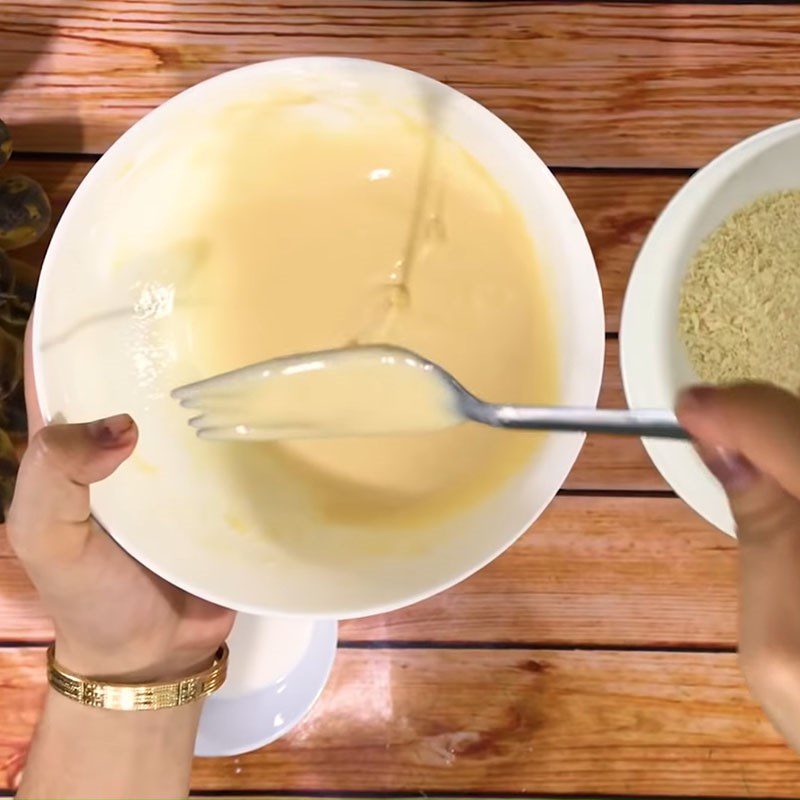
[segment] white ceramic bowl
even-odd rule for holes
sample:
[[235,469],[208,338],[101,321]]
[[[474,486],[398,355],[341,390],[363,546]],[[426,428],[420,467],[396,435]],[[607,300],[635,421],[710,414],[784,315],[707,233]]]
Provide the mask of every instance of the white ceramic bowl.
[[[678,332],[678,316],[680,289],[687,267],[700,243],[732,212],[767,192],[800,188],[800,119],[764,130],[727,150],[694,175],[669,203],[653,227],[635,263],[623,306],[621,333],[621,367],[627,401],[632,408],[670,407],[681,388],[700,381],[690,366]],[[735,527],[724,492],[689,445],[648,439],[645,446],[656,467],[681,498],[707,520],[729,535],[735,535]]]
[[[602,299],[594,261],[581,226],[565,194],[545,165],[510,128],[474,101],[448,87],[416,73],[374,62],[333,58],[304,58],[267,62],[226,73],[183,92],[141,120],[111,147],[82,183],[61,220],[44,263],[34,327],[34,363],[39,398],[45,418],[80,421],[128,410],[140,423],[140,443],[134,458],[92,492],[93,513],[127,551],[154,571],[179,586],[224,605],[253,613],[299,614],[344,618],[389,610],[423,599],[460,581],[500,554],[534,521],[562,485],[582,445],[582,436],[552,436],[525,469],[473,510],[425,530],[425,547],[395,547],[392,552],[352,552],[346,561],[321,552],[307,558],[259,539],[244,537],[226,522],[224,488],[191,459],[191,432],[177,428],[172,400],[141,385],[125,348],[131,320],[113,312],[130,306],[130,292],[104,261],[99,244],[120,175],[174,118],[186,119],[194,110],[259,96],[298,81],[315,93],[359,90],[393,100],[406,111],[405,98],[423,93],[437,103],[439,126],[480,160],[517,202],[537,246],[558,327],[563,403],[588,406],[596,403],[602,373],[604,334]],[[154,197],[152,202],[169,202],[175,199]]]
[[[335,659],[337,644],[337,623],[333,620],[270,619],[239,614],[229,639],[230,655],[227,680],[221,689],[205,701],[195,745],[195,755],[203,757],[233,756],[261,748],[284,736],[300,722],[315,704],[327,682]],[[292,635],[292,626],[301,625],[307,637],[299,651],[285,659],[282,645],[297,646],[297,637]]]

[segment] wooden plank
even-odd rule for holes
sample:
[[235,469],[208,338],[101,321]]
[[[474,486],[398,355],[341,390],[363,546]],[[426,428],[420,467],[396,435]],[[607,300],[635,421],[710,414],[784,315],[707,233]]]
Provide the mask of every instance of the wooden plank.
[[17,789],[25,762],[30,737],[39,715],[45,690],[45,655],[42,649],[10,648],[0,650],[0,789]]
[[[342,641],[359,642],[373,641],[461,643],[468,642],[555,645],[667,647],[734,647],[736,643],[736,554],[734,541],[711,529],[678,500],[669,498],[560,497],[508,552],[474,576],[445,593],[401,611],[341,624]],[[0,564],[0,640],[45,641],[53,633],[19,564],[11,557],[2,536]]]
[[621,308],[630,273],[639,250],[655,219],[670,199],[686,181],[689,176],[663,173],[637,173],[620,171],[607,173],[575,173],[556,170],[556,175],[569,197],[583,225],[594,254],[603,290],[608,332],[619,332]]
[[341,623],[342,640],[535,643],[539,645],[567,645],[667,647],[736,647],[736,543],[705,524],[678,499],[661,498],[560,497],[508,552],[461,585],[428,600],[395,613]]
[[549,163],[590,166],[696,166],[743,137],[769,125],[797,116],[800,109],[800,66],[795,51],[800,29],[800,14],[794,4],[552,3],[485,3],[472,0],[356,0],[285,0],[275,3],[199,0],[192,2],[78,0],[65,4],[52,0],[5,0],[0,11],[2,113],[16,129],[21,147],[31,150],[101,152],[136,119],[181,89],[230,68],[277,57],[320,54],[374,58],[423,71],[473,95],[516,128]]
[[786,749],[747,696],[733,656],[630,653],[556,653],[536,650],[518,652],[342,651],[330,687],[308,721],[287,740],[261,752],[236,759],[196,762],[194,784],[203,788],[280,786],[295,790],[434,791],[631,794],[797,797],[800,761]]
[[[732,654],[438,650],[377,650],[340,650],[330,684],[307,720],[289,737],[264,750],[234,758],[197,760],[193,777],[194,789],[207,791],[406,792],[650,795],[796,798],[800,777],[800,760],[788,751],[749,698]],[[42,653],[7,648],[0,653],[0,782],[8,788],[16,782],[42,688],[44,676]]]

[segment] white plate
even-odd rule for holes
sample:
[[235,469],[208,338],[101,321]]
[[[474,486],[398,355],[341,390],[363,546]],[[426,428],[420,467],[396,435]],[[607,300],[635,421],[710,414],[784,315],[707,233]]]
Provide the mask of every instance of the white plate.
[[[690,366],[678,333],[678,313],[680,289],[686,268],[700,243],[732,212],[768,192],[800,188],[800,120],[795,120],[758,133],[726,151],[693,176],[670,202],[653,227],[636,261],[624,302],[621,329],[621,367],[627,402],[633,408],[670,407],[681,388],[699,381]],[[723,490],[688,444],[646,439],[645,446],[656,467],[681,498],[708,521],[729,535],[735,535],[735,525]]]
[[[309,621],[310,634],[302,656],[282,675],[276,662],[265,656],[263,644],[275,645],[280,636],[262,636],[246,641],[249,635],[265,629],[256,616],[240,615],[229,641],[230,650],[229,679],[220,691],[207,700],[201,717],[194,755],[201,757],[234,756],[260,748],[283,736],[299,723],[316,702],[327,682],[335,657],[337,642],[337,622],[330,620]],[[304,620],[294,619],[287,622],[303,626]],[[278,661],[285,663],[285,652],[278,654]]]

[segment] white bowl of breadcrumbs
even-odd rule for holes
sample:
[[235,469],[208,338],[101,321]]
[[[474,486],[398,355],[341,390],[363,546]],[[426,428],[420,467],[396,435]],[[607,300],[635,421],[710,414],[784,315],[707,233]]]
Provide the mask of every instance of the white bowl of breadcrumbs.
[[[681,388],[694,383],[723,384],[743,380],[765,380],[800,393],[800,119],[762,131],[727,150],[690,178],[667,206],[652,229],[636,260],[625,298],[621,329],[621,367],[627,401],[632,408],[670,407]],[[667,482],[692,508],[721,530],[733,536],[734,525],[724,493],[688,443],[645,441],[647,452]]]

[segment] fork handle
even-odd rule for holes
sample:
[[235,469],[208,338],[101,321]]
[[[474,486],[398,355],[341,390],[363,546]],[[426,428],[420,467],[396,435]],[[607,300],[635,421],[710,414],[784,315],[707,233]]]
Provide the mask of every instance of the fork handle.
[[643,409],[628,410],[552,407],[535,407],[504,405],[490,405],[485,407],[478,421],[497,427],[507,428],[612,434],[680,440],[689,440],[690,436],[679,424],[671,411]]

